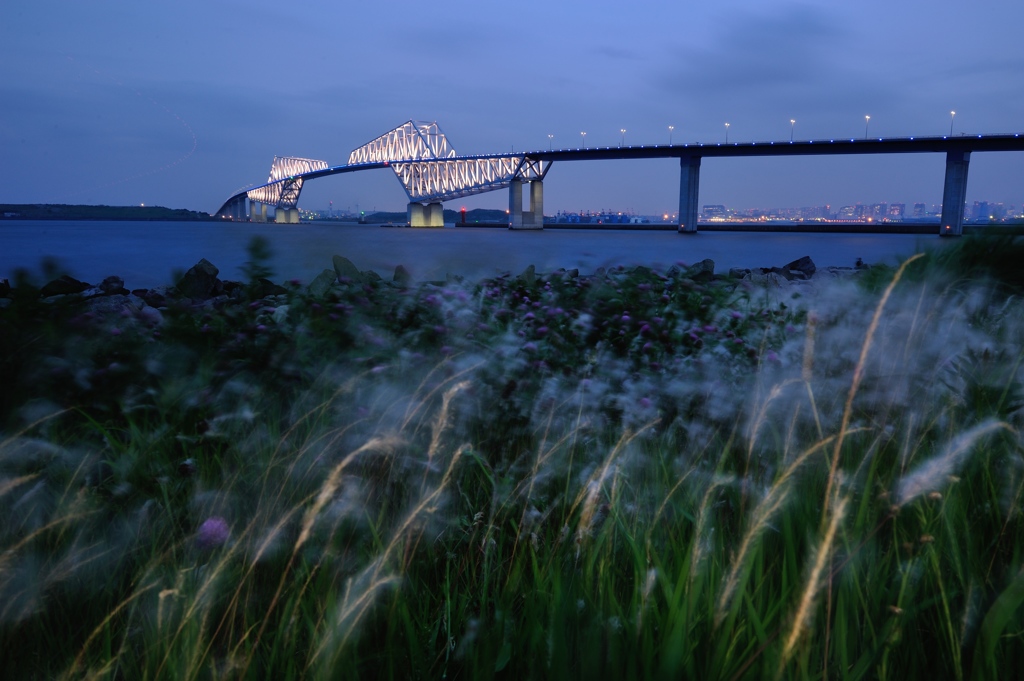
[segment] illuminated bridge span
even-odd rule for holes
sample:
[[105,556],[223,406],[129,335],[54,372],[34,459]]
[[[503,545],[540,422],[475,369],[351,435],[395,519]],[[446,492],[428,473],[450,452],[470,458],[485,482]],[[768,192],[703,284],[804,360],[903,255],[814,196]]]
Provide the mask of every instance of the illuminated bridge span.
[[[509,189],[509,229],[541,229],[543,225],[543,181],[553,161],[676,158],[680,160],[679,233],[696,233],[701,158],[869,154],[946,153],[946,170],[939,235],[958,236],[962,231],[969,162],[972,152],[1024,151],[1024,136],[1020,133],[1013,134],[924,137],[826,139],[822,140],[627,146],[545,150],[506,154],[458,156],[436,123],[410,121],[352,151],[346,164],[331,167],[324,161],[275,156],[268,182],[242,189],[227,200],[218,213],[227,218],[267,221],[267,205],[273,206],[276,222],[298,222],[297,200],[304,182],[328,175],[391,167],[409,196],[408,213],[411,227],[443,227],[441,202],[501,189]],[[529,184],[529,210],[523,210],[523,184]]]

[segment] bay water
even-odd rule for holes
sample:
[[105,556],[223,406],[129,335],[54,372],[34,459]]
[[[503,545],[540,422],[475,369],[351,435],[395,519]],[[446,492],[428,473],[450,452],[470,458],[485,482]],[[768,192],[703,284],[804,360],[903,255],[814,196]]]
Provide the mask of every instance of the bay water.
[[474,279],[509,272],[516,275],[532,263],[540,273],[563,267],[588,274],[600,267],[644,265],[664,269],[679,263],[692,264],[707,258],[713,260],[719,273],[734,267],[748,268],[780,266],[806,255],[818,266],[853,266],[859,257],[866,263],[895,264],[917,252],[938,247],[944,240],[931,235],[764,232],[702,232],[689,236],[670,231],[559,229],[523,231],[489,228],[450,227],[443,229],[415,229],[336,223],[285,225],[248,223],[131,221],[0,221],[0,279],[12,279],[15,269],[25,268],[42,284],[44,259],[56,263],[57,271],[94,284],[113,274],[123,278],[127,288],[144,288],[173,283],[175,276],[205,258],[218,267],[222,279],[242,280],[241,268],[248,259],[246,248],[255,234],[267,238],[273,253],[271,261],[275,281],[298,280],[306,284],[324,269],[332,269],[332,255],[349,257],[361,271],[371,269],[390,280],[396,266],[401,264],[419,281],[444,280],[447,273]]

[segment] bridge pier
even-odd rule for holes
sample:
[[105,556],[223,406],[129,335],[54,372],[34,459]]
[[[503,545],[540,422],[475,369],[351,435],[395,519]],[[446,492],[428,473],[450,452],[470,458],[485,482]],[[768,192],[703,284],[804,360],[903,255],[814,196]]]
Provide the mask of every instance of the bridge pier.
[[443,204],[439,202],[433,202],[427,205],[426,210],[427,226],[434,228],[444,228],[443,208]]
[[299,224],[299,212],[297,207],[289,208],[279,206],[275,208],[275,223],[280,224]]
[[444,228],[443,208],[443,204],[439,202],[433,202],[426,205],[416,202],[410,202],[407,207],[407,212],[408,222],[410,227],[426,228]]
[[510,182],[509,191],[509,229],[543,229],[543,180],[533,180],[529,182],[530,211],[524,211],[522,198],[523,188],[523,180],[514,179]]
[[701,161],[701,156],[682,156],[680,160],[681,175],[680,180],[680,191],[678,221],[678,233],[697,234],[697,227],[699,192],[699,176]]
[[267,205],[257,201],[250,201],[250,220],[253,222],[267,222]]
[[961,236],[962,232],[966,198],[967,181],[970,152],[948,151],[946,157],[946,166],[941,217],[939,232],[939,236]]
[[248,216],[246,204],[246,197],[244,194],[238,198],[233,207],[232,215],[232,219],[238,221],[245,221]]

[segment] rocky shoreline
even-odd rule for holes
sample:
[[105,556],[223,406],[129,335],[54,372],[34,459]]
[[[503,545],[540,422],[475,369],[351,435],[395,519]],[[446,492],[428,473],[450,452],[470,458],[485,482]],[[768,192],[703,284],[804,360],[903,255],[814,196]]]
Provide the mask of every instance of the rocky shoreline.
[[[245,300],[262,299],[280,302],[290,293],[300,291],[314,298],[323,298],[334,287],[355,283],[366,283],[405,288],[415,283],[405,266],[398,265],[391,279],[386,280],[373,270],[361,270],[347,258],[336,254],[332,259],[333,269],[325,269],[304,287],[297,281],[289,281],[290,289],[261,276],[248,284],[219,278],[220,269],[204,258],[194,265],[174,284],[147,288],[128,289],[120,276],[112,275],[95,285],[64,274],[36,289],[29,284],[13,285],[6,279],[0,280],[0,311],[19,299],[38,299],[47,303],[77,301],[98,312],[136,312],[155,320],[159,319],[161,310],[170,304],[187,307],[220,307]],[[758,268],[731,268],[726,275],[715,274],[715,263],[708,258],[684,269],[674,265],[666,275],[681,275],[703,283],[716,282],[720,285],[745,283],[778,288],[849,276],[869,267],[859,260],[855,267],[817,267],[810,257],[805,256],[784,265]],[[589,275],[581,275],[578,269],[559,269],[547,274],[537,273],[532,264],[517,277],[529,284],[552,277],[567,278],[601,278],[606,272],[604,267]],[[449,274],[445,282],[421,282],[428,285],[445,285],[453,281],[463,282],[463,277]],[[651,270],[638,265],[637,270]]]

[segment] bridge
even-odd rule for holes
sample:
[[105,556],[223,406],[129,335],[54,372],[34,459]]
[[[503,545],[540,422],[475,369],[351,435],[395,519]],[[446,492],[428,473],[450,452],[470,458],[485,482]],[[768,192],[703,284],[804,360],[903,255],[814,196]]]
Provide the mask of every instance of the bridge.
[[[839,138],[756,142],[694,143],[561,149],[487,155],[457,155],[435,122],[409,121],[352,151],[346,164],[331,167],[326,161],[275,156],[267,182],[243,188],[230,197],[216,214],[235,220],[267,221],[267,206],[274,206],[275,222],[298,223],[297,203],[304,182],[326,176],[391,167],[408,195],[408,220],[411,227],[443,227],[442,202],[491,191],[509,189],[509,229],[543,229],[543,180],[554,162],[600,160],[679,158],[680,170],[678,232],[696,233],[700,167],[702,158],[874,154],[945,153],[946,165],[939,235],[960,236],[962,232],[970,155],[975,152],[1024,151],[1024,137],[1021,133],[1005,134],[879,138]],[[524,186],[528,188],[529,208],[523,209]]]

